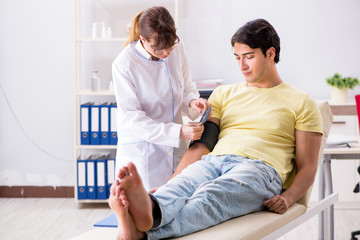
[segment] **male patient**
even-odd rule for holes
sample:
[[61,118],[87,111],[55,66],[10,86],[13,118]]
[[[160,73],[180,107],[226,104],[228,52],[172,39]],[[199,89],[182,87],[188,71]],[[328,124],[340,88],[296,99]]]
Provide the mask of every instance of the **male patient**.
[[[116,214],[119,226],[117,239],[157,239],[181,236],[201,230],[235,217],[267,208],[271,211],[282,214],[307,191],[313,182],[315,176],[322,133],[322,120],[317,106],[308,94],[288,85],[279,77],[276,66],[279,60],[280,40],[272,25],[262,18],[247,23],[234,34],[231,40],[236,60],[247,82],[221,86],[215,89],[209,99],[212,109],[211,116],[206,124],[202,139],[193,143],[185,154],[171,180],[152,194],[147,193],[137,172],[135,166],[131,163],[121,169],[118,176],[120,180],[115,182],[111,188],[109,205]],[[294,176],[288,176],[295,166],[298,173]]]

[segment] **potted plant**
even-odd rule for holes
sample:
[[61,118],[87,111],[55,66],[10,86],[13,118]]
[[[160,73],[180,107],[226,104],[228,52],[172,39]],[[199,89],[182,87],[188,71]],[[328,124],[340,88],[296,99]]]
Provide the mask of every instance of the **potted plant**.
[[331,77],[330,78],[326,78],[326,82],[331,86],[331,102],[334,103],[346,103],[348,98],[348,89],[352,89],[356,86],[359,85],[359,81],[357,78],[347,77],[343,78],[340,74],[336,73]]

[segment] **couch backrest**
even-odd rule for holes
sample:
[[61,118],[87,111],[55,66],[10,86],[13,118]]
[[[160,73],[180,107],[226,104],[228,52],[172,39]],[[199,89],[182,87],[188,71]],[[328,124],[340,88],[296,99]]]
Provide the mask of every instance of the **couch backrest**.
[[[330,106],[328,102],[322,101],[317,101],[317,104],[319,108],[322,117],[323,125],[323,133],[322,140],[320,148],[318,160],[318,164],[322,163],[323,156],[323,152],[326,142],[332,123],[333,119],[333,116],[331,112]],[[311,186],[302,198],[300,198],[297,202],[306,206],[307,206],[310,196],[312,190],[312,186]]]

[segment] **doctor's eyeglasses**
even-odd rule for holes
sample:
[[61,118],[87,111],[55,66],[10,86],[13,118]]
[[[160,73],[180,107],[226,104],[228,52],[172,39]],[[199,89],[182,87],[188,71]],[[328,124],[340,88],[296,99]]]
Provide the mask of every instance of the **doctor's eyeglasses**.
[[167,49],[161,49],[159,50],[152,48],[154,54],[159,55],[163,54],[165,51],[169,51],[171,52],[176,46],[180,41],[180,39],[178,36],[175,42],[172,47],[171,47]]

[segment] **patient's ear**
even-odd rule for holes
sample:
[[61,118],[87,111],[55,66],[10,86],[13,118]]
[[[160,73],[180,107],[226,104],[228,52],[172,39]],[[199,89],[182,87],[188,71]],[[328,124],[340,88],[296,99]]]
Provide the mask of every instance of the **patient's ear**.
[[275,48],[274,47],[270,47],[266,52],[267,56],[269,59],[269,60],[273,62],[276,54]]

